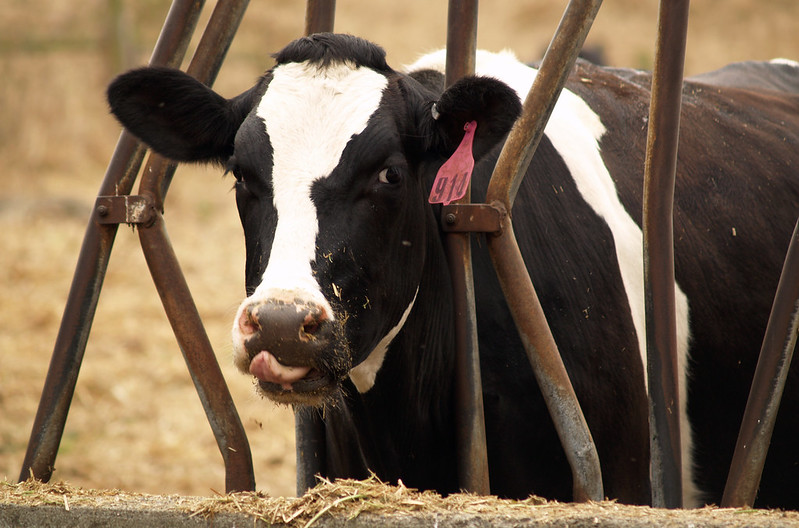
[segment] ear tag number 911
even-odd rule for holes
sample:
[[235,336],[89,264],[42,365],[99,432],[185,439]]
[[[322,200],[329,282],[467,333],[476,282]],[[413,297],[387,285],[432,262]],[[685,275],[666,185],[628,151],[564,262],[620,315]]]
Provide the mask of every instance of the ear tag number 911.
[[475,120],[464,124],[465,134],[460,144],[450,158],[440,168],[435,179],[428,199],[429,203],[441,203],[446,205],[463,197],[466,193],[474,167],[474,161],[472,150],[474,135],[477,125]]

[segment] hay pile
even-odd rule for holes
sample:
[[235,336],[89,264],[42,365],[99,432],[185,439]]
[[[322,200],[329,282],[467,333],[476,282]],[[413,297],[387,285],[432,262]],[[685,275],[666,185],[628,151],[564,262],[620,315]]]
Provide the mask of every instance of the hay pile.
[[799,526],[799,512],[768,511],[764,510],[707,508],[696,510],[668,510],[620,505],[611,501],[583,504],[564,504],[533,497],[519,502],[469,494],[455,494],[444,498],[434,492],[421,492],[402,485],[390,486],[373,477],[364,481],[350,480],[330,481],[324,480],[300,498],[272,498],[260,492],[246,492],[208,497],[163,496],[128,493],[116,490],[85,490],[62,483],[46,484],[33,480],[18,484],[0,483],[0,525],[3,525],[3,511],[5,504],[33,508],[49,507],[68,512],[107,510],[128,512],[161,511],[179,515],[187,521],[203,520],[215,525],[230,517],[244,518],[254,526],[261,523],[302,528],[329,525],[331,520],[360,521],[359,527],[392,521],[391,526],[422,526],[427,525],[450,526],[611,526],[623,528],[638,526],[742,527],[747,526],[772,527]]
[[208,516],[223,512],[232,513],[245,512],[271,524],[281,523],[286,525],[309,527],[325,514],[352,519],[364,513],[384,515],[411,515],[416,513],[443,514],[454,512],[476,514],[495,514],[499,511],[523,513],[531,508],[547,504],[546,500],[536,497],[531,497],[524,501],[511,501],[468,494],[457,494],[444,498],[431,491],[421,492],[403,485],[390,486],[373,477],[363,481],[346,479],[332,482],[322,478],[319,484],[299,498],[269,498],[257,493],[238,493],[200,501],[190,514]]

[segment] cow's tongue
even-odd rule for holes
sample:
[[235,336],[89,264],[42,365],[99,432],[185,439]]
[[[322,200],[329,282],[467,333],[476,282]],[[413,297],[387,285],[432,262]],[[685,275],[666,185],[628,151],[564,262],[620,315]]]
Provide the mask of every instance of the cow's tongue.
[[266,351],[262,351],[250,362],[249,372],[261,381],[269,382],[280,385],[284,390],[292,390],[292,384],[304,378],[312,368],[310,367],[295,367],[283,365],[271,354]]

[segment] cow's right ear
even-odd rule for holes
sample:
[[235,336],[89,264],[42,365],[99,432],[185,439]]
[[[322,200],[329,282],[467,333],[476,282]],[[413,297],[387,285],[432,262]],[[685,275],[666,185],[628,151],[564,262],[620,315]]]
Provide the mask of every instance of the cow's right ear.
[[159,67],[149,67],[131,71],[116,78],[109,86],[107,96],[111,111],[127,129],[158,153],[177,161],[212,161],[224,163],[232,154],[236,132],[254,104],[253,98],[257,87],[250,90],[233,99],[226,99],[184,72],[174,69]]

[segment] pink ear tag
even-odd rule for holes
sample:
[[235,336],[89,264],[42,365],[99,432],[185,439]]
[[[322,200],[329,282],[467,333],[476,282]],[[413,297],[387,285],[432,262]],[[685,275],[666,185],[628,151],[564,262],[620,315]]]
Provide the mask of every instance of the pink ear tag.
[[466,193],[474,167],[474,160],[472,152],[473,141],[476,128],[476,121],[471,121],[464,125],[465,134],[460,144],[450,158],[442,165],[437,174],[428,200],[430,204],[439,203],[448,204],[463,197]]

